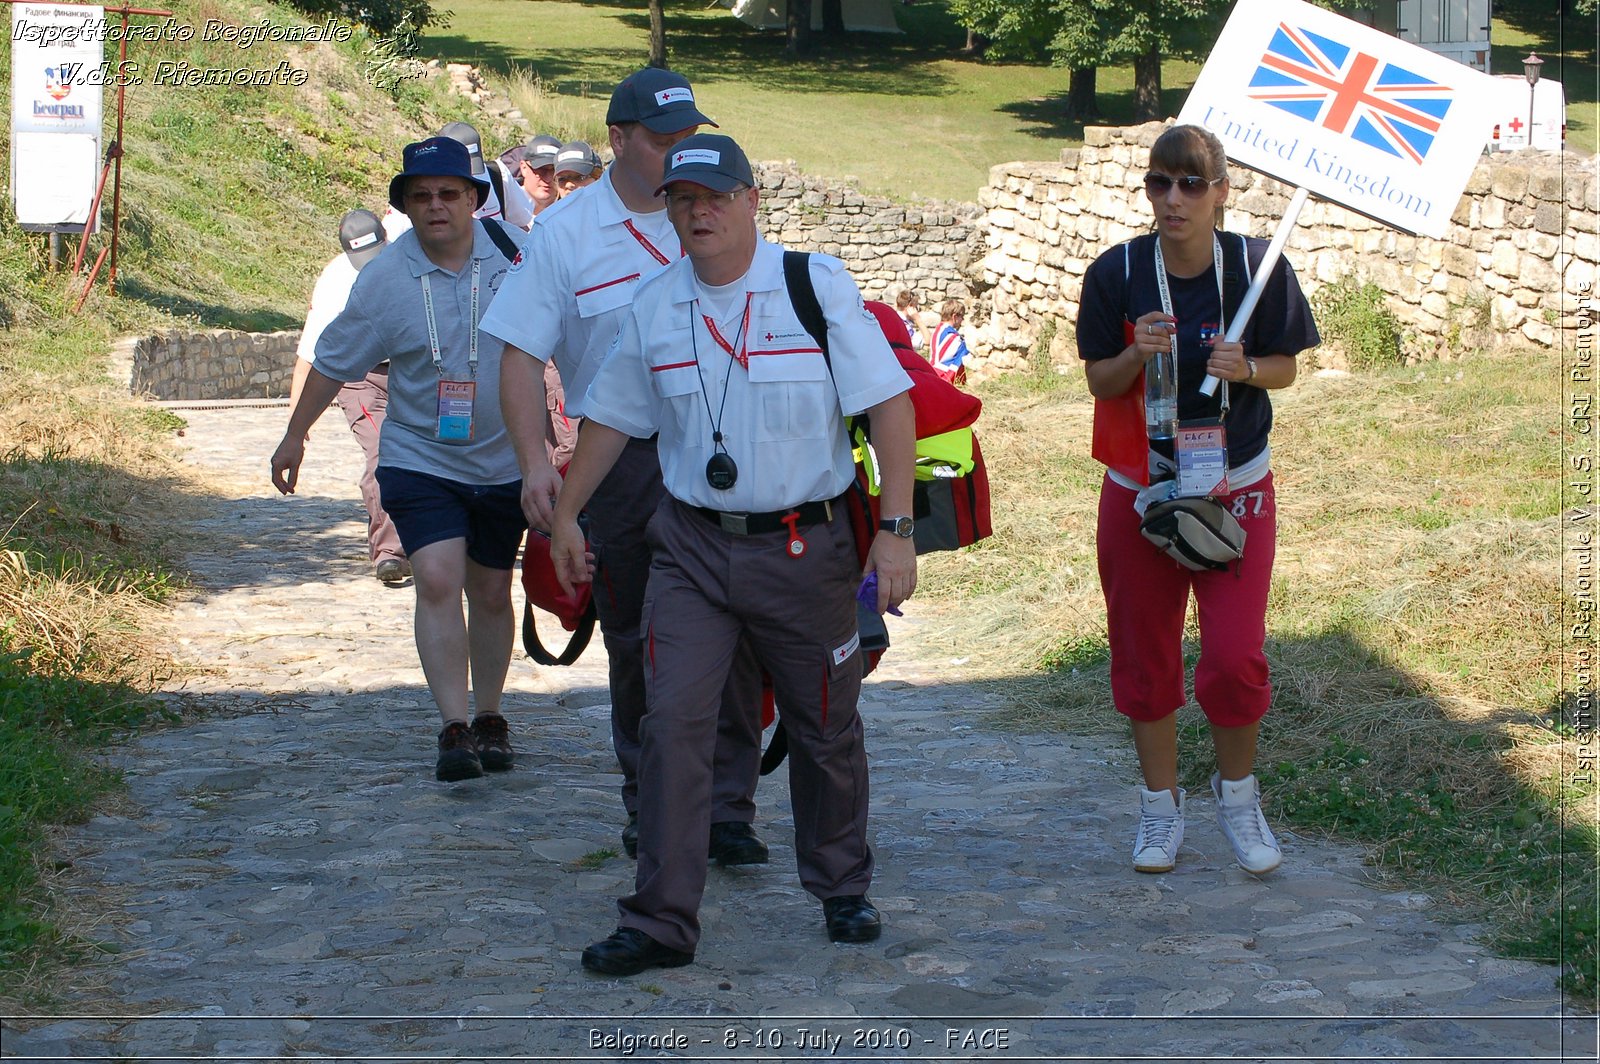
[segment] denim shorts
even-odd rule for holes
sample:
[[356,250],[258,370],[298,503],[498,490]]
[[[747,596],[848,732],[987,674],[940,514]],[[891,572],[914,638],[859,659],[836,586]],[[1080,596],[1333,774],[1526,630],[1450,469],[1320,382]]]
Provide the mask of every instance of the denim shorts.
[[376,471],[382,506],[392,519],[407,556],[435,542],[459,538],[465,539],[468,559],[486,568],[511,571],[527,524],[520,503],[521,480],[495,485],[472,485],[421,472],[379,464]]

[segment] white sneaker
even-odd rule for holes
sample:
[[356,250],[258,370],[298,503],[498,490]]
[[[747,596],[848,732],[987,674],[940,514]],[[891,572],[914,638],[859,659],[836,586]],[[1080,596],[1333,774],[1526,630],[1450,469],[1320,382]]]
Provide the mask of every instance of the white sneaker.
[[1282,860],[1281,850],[1260,809],[1259,786],[1253,774],[1238,781],[1223,780],[1214,772],[1211,780],[1213,793],[1217,803],[1217,820],[1241,867],[1254,874],[1264,874],[1278,867]]
[[1184,834],[1183,801],[1185,791],[1178,789],[1176,802],[1170,790],[1149,791],[1140,787],[1140,819],[1134,847],[1133,863],[1136,871],[1147,873],[1161,873],[1171,871]]

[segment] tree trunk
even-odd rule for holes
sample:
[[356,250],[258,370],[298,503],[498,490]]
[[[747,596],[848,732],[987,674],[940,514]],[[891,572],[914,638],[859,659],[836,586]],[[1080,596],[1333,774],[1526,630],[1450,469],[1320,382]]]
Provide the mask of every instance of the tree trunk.
[[843,0],[822,0],[823,6],[823,33],[830,36],[839,36],[845,33],[845,28],[842,8]]
[[1161,57],[1158,45],[1152,44],[1145,53],[1134,59],[1135,88],[1134,92],[1135,122],[1143,122],[1161,119]]
[[1065,116],[1068,120],[1086,123],[1100,120],[1102,116],[1098,109],[1096,95],[1097,67],[1075,68],[1071,71]]
[[650,52],[648,64],[650,67],[668,69],[663,7],[664,0],[649,0],[650,40]]
[[787,0],[787,40],[786,53],[791,56],[801,56],[809,53],[811,45],[811,0]]

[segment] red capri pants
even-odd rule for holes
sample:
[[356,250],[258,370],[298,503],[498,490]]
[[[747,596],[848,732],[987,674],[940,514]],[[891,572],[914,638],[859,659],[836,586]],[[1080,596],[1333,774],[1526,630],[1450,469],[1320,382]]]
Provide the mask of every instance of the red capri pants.
[[1140,518],[1133,506],[1135,493],[1105,478],[1099,501],[1097,552],[1100,578],[1107,605],[1113,700],[1117,711],[1137,721],[1156,721],[1171,714],[1187,702],[1182,645],[1184,624],[1191,587],[1197,604],[1201,651],[1195,674],[1195,697],[1211,724],[1221,727],[1241,727],[1256,723],[1266,712],[1271,698],[1265,651],[1265,616],[1275,549],[1275,495],[1271,473],[1265,478],[1219,499],[1236,516],[1247,535],[1242,560],[1225,570],[1192,571],[1169,558],[1139,533]]

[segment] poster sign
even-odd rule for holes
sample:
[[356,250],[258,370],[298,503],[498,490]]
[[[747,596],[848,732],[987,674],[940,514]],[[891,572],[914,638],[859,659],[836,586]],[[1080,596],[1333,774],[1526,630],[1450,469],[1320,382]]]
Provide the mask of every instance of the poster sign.
[[18,3],[12,5],[12,191],[19,226],[37,231],[80,231],[87,221],[98,174],[101,135],[105,25],[103,8],[90,6]]
[[1202,125],[1218,136],[1231,159],[1405,231],[1435,237],[1442,237],[1490,132],[1500,90],[1488,75],[1300,0],[1239,0],[1179,115],[1179,122]]

